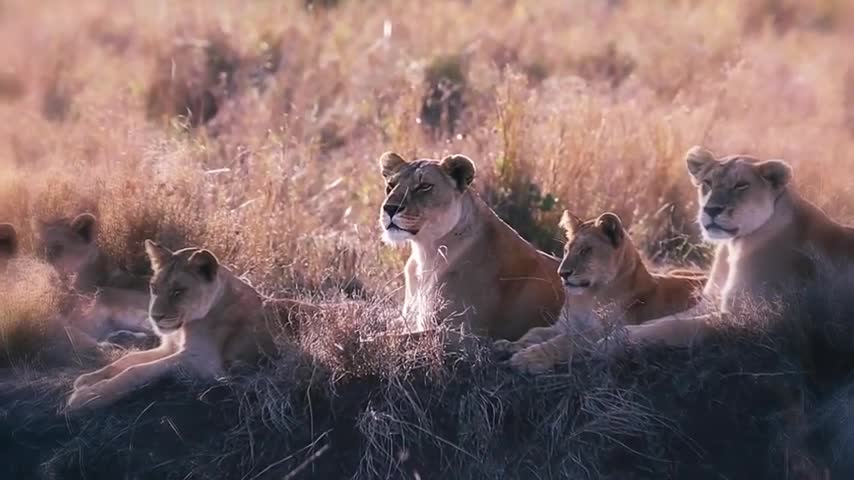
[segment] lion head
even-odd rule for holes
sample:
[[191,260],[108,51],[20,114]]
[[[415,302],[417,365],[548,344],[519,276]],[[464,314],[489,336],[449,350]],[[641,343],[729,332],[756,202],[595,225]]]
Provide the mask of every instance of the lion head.
[[698,189],[699,201],[699,222],[706,237],[711,240],[725,240],[751,234],[764,225],[774,213],[776,202],[792,178],[792,168],[783,160],[771,160],[761,161],[750,156],[732,155],[718,159],[711,151],[695,145],[686,155],[686,163],[693,182]]
[[381,172],[386,184],[386,197],[381,207],[380,220],[384,240],[391,243],[400,243],[408,240],[437,239],[450,232],[460,219],[462,208],[461,199],[475,178],[475,165],[469,158],[462,155],[450,155],[439,161],[426,159],[407,161],[395,153],[389,152],[382,155],[380,159]]
[[145,249],[151,263],[153,275],[150,281],[150,293],[149,316],[159,332],[170,333],[189,323],[206,317],[218,299],[224,283],[218,274],[220,269],[218,260],[210,251],[196,248],[187,248],[173,252],[166,248],[150,240],[146,240]]
[[0,262],[7,260],[13,257],[17,254],[18,244],[16,228],[12,225],[7,223],[0,223]]
[[558,270],[568,294],[576,295],[587,293],[611,284],[620,272],[623,259],[622,251],[626,248],[634,248],[626,242],[626,237],[620,217],[613,213],[605,213],[597,218],[584,221],[568,211],[564,211],[560,224],[567,236],[563,257]]
[[37,251],[64,277],[74,277],[98,261],[100,251],[96,241],[97,233],[97,220],[95,216],[89,213],[83,213],[71,219],[65,218],[48,222],[40,222],[37,226]]

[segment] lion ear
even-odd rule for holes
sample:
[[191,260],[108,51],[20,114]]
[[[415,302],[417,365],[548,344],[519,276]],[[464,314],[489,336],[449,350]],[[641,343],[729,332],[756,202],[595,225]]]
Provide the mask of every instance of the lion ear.
[[190,257],[188,261],[190,265],[205,281],[212,282],[216,277],[219,265],[218,260],[213,253],[205,249],[201,249],[193,253]]
[[440,162],[440,166],[451,178],[455,180],[457,187],[460,191],[465,191],[471,184],[475,178],[476,170],[474,163],[471,159],[466,156],[459,154],[454,154],[443,158]]
[[580,218],[568,210],[564,210],[560,219],[559,226],[566,232],[567,236],[573,235],[581,224],[582,222]]
[[148,239],[144,241],[145,250],[150,260],[152,269],[155,272],[162,269],[167,265],[173,254],[170,250],[162,246],[158,243]]
[[96,238],[97,220],[95,216],[90,213],[84,213],[79,215],[72,220],[70,225],[72,230],[87,243],[92,243]]
[[18,243],[16,230],[13,225],[6,223],[2,223],[0,226],[0,258],[8,258],[13,256],[17,253]]
[[759,175],[775,189],[779,189],[785,187],[791,180],[793,174],[792,167],[786,162],[782,160],[768,160],[757,163],[756,166]]
[[693,180],[697,183],[701,174],[705,171],[707,167],[717,162],[714,154],[709,150],[701,146],[693,146],[686,154],[685,159],[688,170]]
[[396,153],[388,151],[382,154],[379,161],[382,177],[387,178],[395,174],[407,163],[405,159]]
[[624,237],[624,232],[621,220],[616,214],[608,212],[603,214],[597,219],[596,224],[611,242],[614,247],[618,247]]

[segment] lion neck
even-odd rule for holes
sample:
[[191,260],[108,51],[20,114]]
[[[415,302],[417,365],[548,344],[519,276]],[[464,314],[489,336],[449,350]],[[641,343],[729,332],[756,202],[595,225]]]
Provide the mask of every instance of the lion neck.
[[775,200],[774,210],[768,220],[753,232],[727,240],[726,244],[730,247],[731,260],[758,250],[762,250],[764,245],[792,234],[793,230],[796,210],[802,205],[802,199],[794,192],[785,188]]
[[642,303],[655,289],[655,280],[644,264],[639,252],[635,247],[630,237],[626,235],[623,240],[623,248],[618,252],[619,258],[617,259],[621,267],[619,273],[609,285],[600,292],[595,294],[599,303],[605,303],[615,305],[622,310],[629,310]]
[[455,265],[457,259],[465,254],[467,250],[478,238],[478,233],[482,231],[484,220],[482,209],[488,209],[482,201],[469,191],[460,196],[460,213],[456,222],[446,233],[436,236],[426,236],[410,240],[412,255],[418,265],[420,274],[431,272],[438,274],[445,269],[441,266]]

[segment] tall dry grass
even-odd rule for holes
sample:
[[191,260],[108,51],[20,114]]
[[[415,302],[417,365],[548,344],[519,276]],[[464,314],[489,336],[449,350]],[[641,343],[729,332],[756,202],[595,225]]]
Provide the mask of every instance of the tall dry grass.
[[[518,393],[529,387],[504,371],[481,370],[481,358],[462,362],[475,371],[453,378],[431,339],[418,349],[396,344],[357,345],[359,334],[377,331],[399,305],[403,254],[380,245],[376,217],[383,193],[375,162],[381,152],[392,149],[408,157],[465,153],[478,163],[475,187],[503,218],[543,249],[556,250],[562,240],[556,225],[563,207],[585,217],[609,210],[619,213],[648,257],[659,263],[705,265],[709,254],[693,224],[695,199],[681,159],[689,147],[700,142],[722,153],[743,152],[789,160],[795,167],[798,189],[843,222],[854,219],[851,173],[854,162],[854,59],[850,54],[854,9],[846,0],[664,0],[653,2],[580,0],[306,1],[73,2],[8,0],[0,4],[0,219],[18,225],[24,253],[33,253],[33,221],[93,211],[101,221],[100,242],[117,263],[139,274],[147,271],[141,240],[154,237],[170,248],[202,244],[267,294],[338,297],[341,290],[368,299],[347,312],[321,314],[295,342],[313,360],[274,367],[278,376],[253,376],[239,393],[254,402],[260,390],[264,409],[219,425],[233,433],[223,441],[253,447],[222,457],[220,443],[185,458],[175,472],[212,472],[207,460],[216,457],[235,470],[260,475],[257,453],[249,424],[268,433],[299,432],[279,450],[295,454],[270,472],[290,472],[318,450],[328,412],[346,416],[346,435],[358,456],[353,470],[365,477],[403,475],[410,457],[435,459],[441,474],[481,457],[465,474],[471,477],[577,474],[593,479],[612,457],[580,446],[624,444],[659,471],[680,472],[656,462],[671,431],[635,393],[631,372],[615,378],[600,366],[559,387],[538,383],[543,400]],[[49,317],[55,305],[21,288],[14,319]],[[94,431],[126,433],[139,410],[80,426],[83,438]],[[680,371],[676,395],[714,391],[696,387],[690,364]],[[670,378],[641,360],[645,394]],[[75,437],[62,444],[56,458],[72,463],[86,442]],[[661,442],[638,447],[640,427],[658,429]],[[351,409],[334,407],[336,388],[359,399]],[[98,465],[102,472],[124,467],[114,454]],[[668,397],[655,405],[678,412],[684,405]],[[505,442],[513,433],[536,442],[537,447]],[[708,378],[723,379],[742,366],[736,362]],[[42,418],[29,426],[54,431],[55,421]],[[48,416],[44,402],[16,403]],[[55,391],[34,382],[39,402]],[[409,384],[425,370],[434,382]],[[152,439],[164,423],[146,423]],[[744,402],[737,384],[727,398]],[[306,394],[291,381],[313,384]],[[555,416],[525,410],[550,407]],[[422,404],[413,394],[436,393]],[[789,365],[776,357],[759,364]],[[600,386],[587,395],[572,389]],[[623,415],[644,421],[626,425]],[[565,421],[580,427],[560,430]]]

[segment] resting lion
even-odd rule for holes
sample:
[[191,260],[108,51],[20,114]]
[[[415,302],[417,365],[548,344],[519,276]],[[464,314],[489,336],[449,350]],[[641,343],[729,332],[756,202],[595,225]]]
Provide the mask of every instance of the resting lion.
[[406,161],[400,155],[388,152],[380,158],[381,173],[386,183],[386,197],[381,209],[380,222],[386,241],[393,244],[409,243],[412,251],[404,270],[406,288],[403,315],[411,330],[424,330],[439,322],[446,322],[467,332],[499,339],[516,340],[533,327],[549,325],[556,319],[564,301],[563,287],[557,272],[558,260],[536,249],[499,218],[470,188],[475,176],[475,164],[463,155],[450,155],[439,161],[425,159]]
[[583,221],[566,210],[560,222],[568,238],[559,271],[569,296],[568,303],[559,323],[552,327],[534,329],[519,340],[509,345],[497,345],[515,352],[510,363],[519,370],[537,373],[550,369],[557,363],[568,360],[573,351],[577,335],[582,335],[591,340],[599,338],[604,331],[603,317],[613,317],[621,323],[635,325],[692,308],[697,302],[706,278],[698,274],[656,274],[649,271],[618,216],[608,212],[596,218]]
[[[815,275],[818,259],[837,266],[850,266],[854,261],[854,229],[835,222],[817,207],[800,196],[791,185],[792,168],[782,160],[762,160],[744,155],[733,155],[717,158],[707,149],[697,146],[687,152],[686,164],[699,196],[699,222],[705,237],[718,244],[709,280],[705,289],[706,295],[716,298],[723,313],[737,312],[759,301],[775,301],[803,285]],[[710,329],[709,315],[687,317],[672,316],[629,329],[629,339],[640,342],[662,342],[679,345],[689,344]]]
[[153,334],[147,318],[148,294],[144,290],[128,288],[134,281],[111,263],[97,242],[98,224],[97,218],[88,212],[69,219],[65,218],[37,224],[37,252],[40,252],[66,282],[69,288],[81,296],[70,314],[73,318],[71,322],[79,329],[97,340],[103,340],[118,331],[129,331],[140,335]]
[[149,240],[144,244],[154,272],[151,282],[150,318],[161,340],[160,346],[154,349],[130,353],[101,369],[78,377],[74,383],[74,390],[67,403],[69,410],[103,407],[112,403],[133,391],[180,369],[186,370],[197,377],[211,379],[224,375],[227,369],[237,362],[254,363],[265,353],[273,353],[275,346],[265,321],[262,297],[251,287],[221,265],[212,253],[204,249],[188,248],[173,252]]

